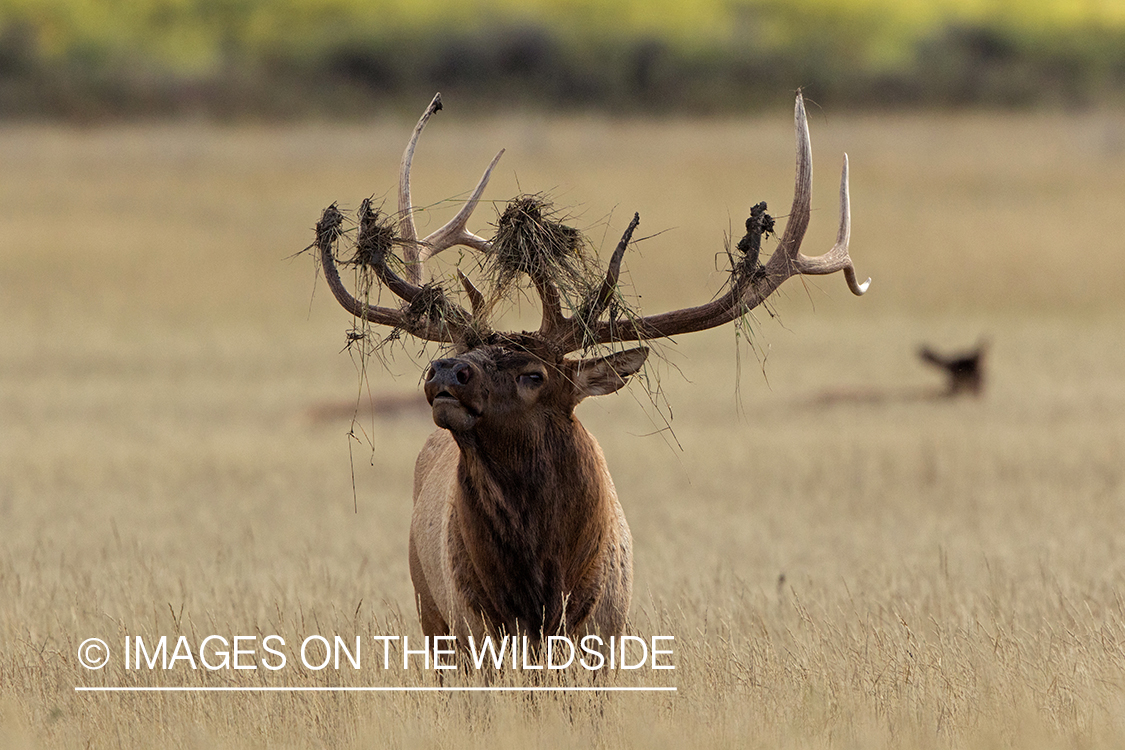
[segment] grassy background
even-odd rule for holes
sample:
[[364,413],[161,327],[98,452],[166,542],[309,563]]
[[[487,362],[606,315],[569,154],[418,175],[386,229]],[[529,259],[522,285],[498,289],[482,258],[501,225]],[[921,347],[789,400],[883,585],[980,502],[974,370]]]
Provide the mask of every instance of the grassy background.
[[621,0],[479,0],[467,4],[436,0],[129,0],[0,0],[0,111],[7,116],[89,119],[180,115],[300,119],[363,115],[410,102],[418,89],[457,91],[481,108],[506,107],[711,112],[745,111],[782,101],[796,88],[805,86],[816,99],[842,106],[900,105],[1085,106],[1121,99],[1125,86],[1125,10],[1117,0],[957,0],[896,2],[892,0],[693,0],[689,2]]
[[[348,321],[301,255],[324,205],[390,195],[409,120],[280,127],[177,124],[93,128],[5,126],[0,131],[0,459],[0,744],[7,746],[458,746],[1119,747],[1125,732],[1124,516],[1125,378],[1124,121],[1119,114],[868,116],[812,111],[817,172],[808,253],[831,246],[838,158],[847,149],[853,173],[853,256],[873,290],[857,300],[838,277],[789,282],[753,328],[752,349],[728,328],[669,343],[648,375],[667,405],[655,413],[643,383],[582,405],[579,415],[603,445],[636,540],[635,630],[677,635],[675,696],[82,695],[78,684],[434,684],[422,673],[265,674],[85,672],[75,658],[85,637],[281,633],[290,644],[309,633],[418,635],[405,554],[413,457],[432,427],[426,413],[361,419],[357,428],[371,443],[348,440],[349,421],[311,421],[310,407],[367,398],[343,343]],[[422,229],[440,226],[498,147],[509,148],[487,196],[549,189],[606,252],[636,209],[648,239],[629,255],[626,279],[649,312],[706,300],[724,278],[715,269],[725,232],[762,198],[782,215],[792,193],[790,105],[756,118],[466,117],[453,97],[420,144],[414,182]],[[927,401],[940,380],[914,359],[919,342],[954,348],[991,339],[990,388],[982,400]],[[416,393],[423,359],[409,349],[369,377],[373,393]],[[817,404],[824,392],[853,388],[898,394],[882,404]],[[483,205],[473,227],[484,233],[495,209]],[[615,679],[657,684],[668,673]],[[674,436],[659,431],[669,410]]]

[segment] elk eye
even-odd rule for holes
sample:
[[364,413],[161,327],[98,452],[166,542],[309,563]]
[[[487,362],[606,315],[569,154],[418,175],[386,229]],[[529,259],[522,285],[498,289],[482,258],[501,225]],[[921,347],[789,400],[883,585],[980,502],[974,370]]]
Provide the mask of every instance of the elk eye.
[[518,375],[518,380],[521,385],[531,387],[536,387],[542,384],[544,380],[542,373],[536,372],[529,372]]

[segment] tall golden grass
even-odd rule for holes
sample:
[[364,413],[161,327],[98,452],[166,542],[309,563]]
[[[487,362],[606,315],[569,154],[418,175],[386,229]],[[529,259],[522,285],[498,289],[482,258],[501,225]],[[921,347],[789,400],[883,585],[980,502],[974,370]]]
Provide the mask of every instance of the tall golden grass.
[[[302,255],[320,208],[336,200],[353,207],[370,194],[393,201],[394,175],[409,123],[269,128],[169,125],[93,129],[6,127],[0,134],[0,739],[5,747],[418,747],[1118,747],[1125,738],[1125,329],[1125,218],[1125,119],[1121,115],[845,117],[813,112],[817,176],[808,253],[832,243],[836,172],[842,150],[852,158],[853,256],[873,290],[856,300],[837,277],[790,282],[741,343],[730,328],[662,345],[663,359],[625,393],[584,403],[579,414],[604,447],[636,539],[635,633],[676,635],[674,672],[605,675],[599,686],[676,686],[677,693],[486,694],[85,694],[75,686],[438,686],[431,672],[374,669],[225,671],[82,669],[77,646],[94,636],[119,649],[124,636],[283,635],[290,646],[309,634],[419,636],[405,556],[413,458],[431,427],[425,415],[310,423],[311,404],[416,389],[424,354],[410,344],[362,383],[344,347],[348,322]],[[627,278],[647,311],[702,301],[717,289],[723,237],[759,199],[784,215],[792,191],[792,139],[788,111],[743,121],[509,118],[464,122],[452,101],[419,146],[414,183],[423,226],[438,226],[499,146],[508,149],[488,196],[547,189],[607,251],[635,209],[649,238],[629,253]],[[913,357],[917,343],[959,347],[986,336],[992,341],[989,390],[981,400],[817,404],[823,390],[851,386],[921,393],[938,383]],[[455,675],[444,684],[484,684],[478,675]],[[509,686],[532,680],[517,672],[496,678]],[[482,205],[477,230],[496,214]]]

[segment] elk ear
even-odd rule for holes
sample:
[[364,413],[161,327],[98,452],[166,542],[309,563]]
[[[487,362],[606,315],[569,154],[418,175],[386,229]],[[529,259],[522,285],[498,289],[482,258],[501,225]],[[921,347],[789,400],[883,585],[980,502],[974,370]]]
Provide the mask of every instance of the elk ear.
[[579,360],[574,380],[579,400],[589,396],[607,395],[620,389],[631,375],[635,374],[643,365],[649,353],[648,347],[638,347],[601,357]]

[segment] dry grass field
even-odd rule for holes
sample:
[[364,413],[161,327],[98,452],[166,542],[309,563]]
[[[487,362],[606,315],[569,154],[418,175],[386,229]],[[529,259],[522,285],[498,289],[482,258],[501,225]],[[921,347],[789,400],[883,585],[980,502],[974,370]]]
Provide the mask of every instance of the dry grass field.
[[[125,670],[119,655],[101,672],[79,666],[79,643],[98,636],[120,651],[125,636],[281,635],[293,646],[309,634],[419,637],[406,556],[413,458],[432,426],[426,413],[361,418],[351,441],[349,419],[311,421],[316,405],[418,390],[423,355],[408,345],[363,385],[344,347],[348,320],[301,251],[323,206],[393,195],[398,159],[411,122],[278,128],[193,124],[77,129],[60,126],[0,128],[0,747],[408,747],[1113,748],[1125,743],[1125,119],[1123,114],[842,116],[811,110],[817,174],[808,253],[832,244],[839,156],[852,159],[853,257],[873,290],[854,299],[839,276],[788,283],[742,342],[731,327],[665,344],[645,380],[578,410],[605,450],[636,541],[635,633],[675,635],[674,670],[533,678],[509,671],[499,685],[676,686],[677,693],[76,693],[75,686],[439,686],[432,671],[364,668],[263,670]],[[784,214],[791,196],[792,138],[789,110],[741,121],[562,119],[529,115],[466,122],[452,100],[428,128],[416,157],[415,190],[423,226],[438,227],[499,147],[509,148],[487,196],[548,190],[607,253],[635,209],[649,238],[630,253],[627,279],[649,312],[704,301],[722,282],[715,253],[757,200]],[[943,401],[919,397],[941,382],[914,357],[920,342],[952,349],[990,340],[989,387],[983,398]],[[824,403],[819,396],[840,389],[893,394],[888,400]],[[444,685],[483,685],[478,675],[454,675]],[[484,205],[473,228],[483,233],[496,212]]]

